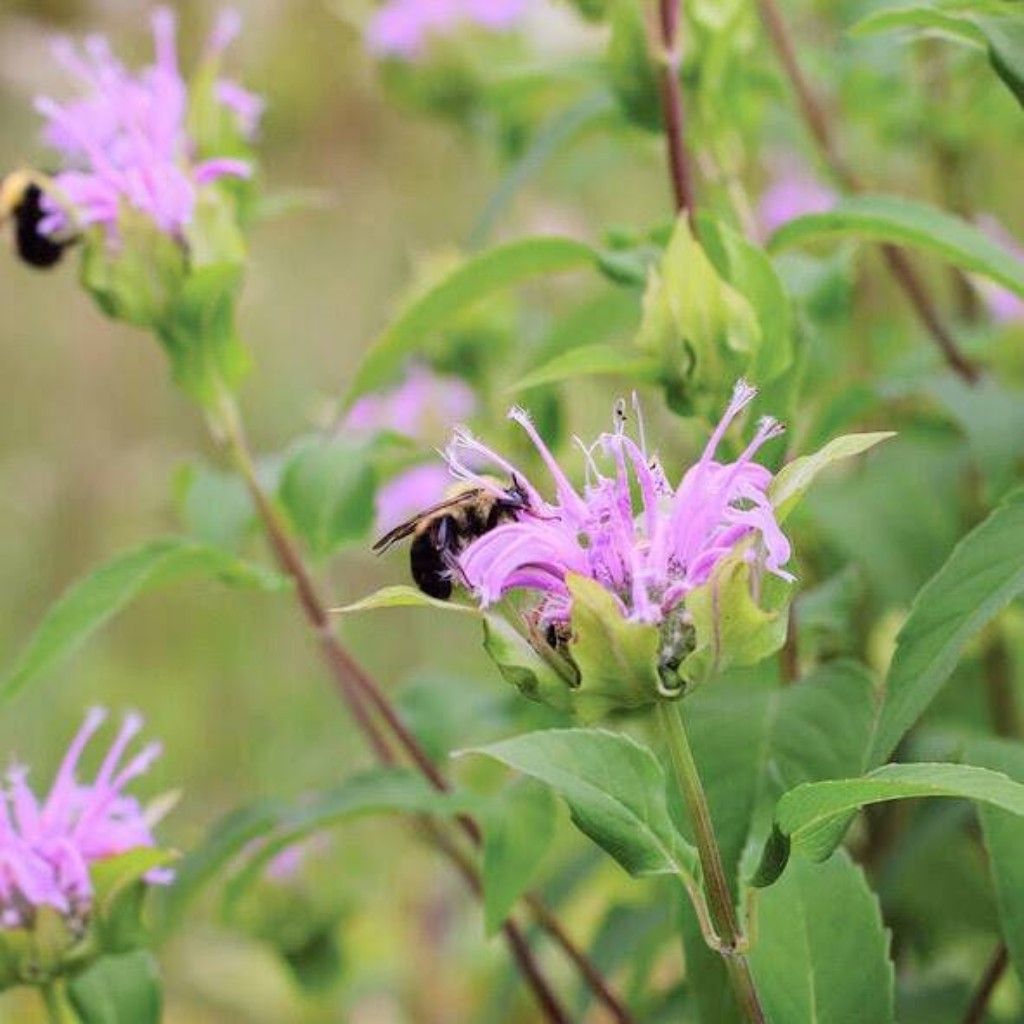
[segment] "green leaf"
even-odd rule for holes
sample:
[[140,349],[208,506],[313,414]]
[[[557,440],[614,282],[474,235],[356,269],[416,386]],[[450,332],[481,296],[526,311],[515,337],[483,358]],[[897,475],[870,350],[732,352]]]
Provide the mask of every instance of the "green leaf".
[[761,340],[747,373],[748,378],[759,387],[769,383],[790,368],[794,358],[794,318],[790,299],[770,259],[763,250],[724,224],[707,215],[699,218],[699,234],[718,272],[750,302],[760,326]]
[[432,288],[412,301],[370,347],[345,399],[348,405],[361,395],[384,385],[408,355],[415,351],[426,335],[442,327],[456,315],[495,291],[551,274],[595,265],[596,255],[591,247],[567,238],[541,237],[517,241],[493,248],[469,260],[451,272]]
[[720,562],[706,583],[686,595],[685,606],[694,630],[694,647],[677,668],[677,674],[687,689],[692,689],[731,668],[755,665],[780,649],[784,643],[787,629],[787,616],[784,612],[793,586],[783,581],[766,581],[765,591],[772,590],[773,599],[762,604],[755,598],[751,577],[751,565],[738,553],[734,553]]
[[1024,264],[1009,251],[963,219],[921,202],[904,197],[877,195],[844,199],[828,212],[806,215],[787,222],[770,239],[770,249],[779,250],[829,237],[859,236],[886,243],[916,247],[929,251],[955,265],[990,278],[1024,298]]
[[75,584],[53,605],[37,628],[18,661],[0,683],[0,701],[8,699],[73,653],[86,639],[143,592],[192,576],[212,576],[229,585],[274,591],[288,585],[282,577],[259,566],[242,561],[227,552],[187,538],[168,537],[152,541],[117,557]]
[[617,346],[601,343],[576,347],[560,354],[517,381],[509,390],[520,391],[543,385],[578,379],[584,376],[624,376],[640,382],[657,380],[659,366],[656,360],[649,355]]
[[574,824],[632,875],[671,874],[692,877],[696,869],[696,851],[679,835],[668,814],[665,773],[651,751],[630,737],[594,729],[542,730],[463,752],[485,755],[548,785],[566,801]]
[[[559,659],[553,650],[532,643],[515,629],[504,616],[487,614],[483,622],[484,639],[483,646],[505,680],[516,688],[523,696],[562,711],[572,711],[576,694],[574,690],[575,679],[571,679],[571,666]],[[540,651],[545,649],[551,653],[544,658]]]
[[757,937],[750,954],[750,963],[768,1020],[796,1024],[891,1024],[894,1020],[894,972],[889,956],[889,936],[883,924],[879,906],[861,871],[844,853],[823,864],[795,863],[784,879],[772,889],[754,896],[758,900]]
[[[985,845],[989,855],[990,869],[1005,940],[1017,971],[1024,974],[1024,858],[1020,855],[1024,847],[1024,821],[1017,815],[989,806],[978,806]],[[1019,783],[1024,783],[1024,746],[1021,742],[990,738],[970,740],[966,746],[966,755],[970,761],[1004,773]]]
[[659,630],[651,624],[631,621],[625,617],[614,595],[595,580],[570,572],[565,578],[572,600],[572,637],[570,651],[580,677],[579,688],[574,695],[576,709],[585,720],[595,720],[613,709],[647,707],[658,699],[660,681],[658,660],[661,641]]
[[179,923],[187,908],[209,882],[247,846],[272,830],[288,813],[287,805],[280,801],[262,800],[232,811],[211,826],[205,837],[175,865],[175,877],[171,885],[154,893],[155,898],[158,934],[165,936]]
[[420,607],[460,613],[480,618],[481,613],[477,607],[453,601],[444,601],[431,597],[415,587],[408,585],[390,585],[382,588],[370,595],[354,603],[335,609],[339,613],[349,614],[388,608]]
[[559,151],[586,128],[605,118],[612,108],[612,99],[604,89],[587,95],[571,106],[557,113],[537,131],[529,146],[504,176],[475,223],[467,242],[471,251],[479,248],[490,236],[498,220],[506,211],[525,185],[541,171]]
[[375,465],[376,444],[336,437],[313,438],[300,445],[283,467],[279,492],[280,499],[294,525],[315,557],[327,557],[344,544],[365,538],[374,520],[374,502],[377,476]]
[[235,474],[224,472],[200,463],[190,463],[181,467],[174,479],[174,499],[182,526],[188,534],[205,543],[234,552],[238,550],[255,520],[255,514],[250,496],[242,479]]
[[103,958],[72,980],[68,988],[69,999],[82,1024],[159,1024],[162,1010],[162,996],[158,968],[152,955],[144,950],[122,955]]
[[530,779],[522,779],[507,787],[489,804],[483,816],[484,837],[482,870],[486,935],[491,936],[498,931],[516,903],[534,879],[541,863],[553,840],[556,815],[556,806],[550,789]]
[[863,37],[900,29],[923,30],[982,49],[986,46],[984,36],[968,17],[939,9],[929,4],[914,4],[907,6],[881,9],[873,12],[855,23],[849,30],[851,37]]
[[810,455],[800,457],[785,465],[774,478],[768,490],[779,523],[783,521],[804,496],[819,473],[834,463],[864,453],[883,441],[895,436],[895,432],[877,432],[846,435],[833,439],[818,451]]
[[790,853],[795,851],[817,861],[826,858],[841,840],[853,812],[865,805],[899,799],[929,797],[949,797],[976,800],[1024,817],[1024,785],[1013,781],[1003,774],[975,766],[941,763],[887,764],[860,778],[825,781],[800,785],[785,794],[776,806],[774,830],[753,883],[757,886],[770,885],[784,870]]
[[874,12],[855,24],[850,35],[861,36],[897,29],[917,30],[933,34],[985,51],[991,65],[1018,102],[1024,105],[1024,32],[1019,17],[982,16],[937,8],[927,3]]
[[662,104],[658,71],[653,63],[642,8],[631,0],[615,0],[610,5],[610,24],[611,30],[606,58],[609,81],[623,113],[629,121],[650,131],[662,131]]
[[1015,597],[1024,590],[1024,488],[1011,493],[991,515],[962,539],[938,573],[922,588],[897,639],[897,646],[885,685],[885,694],[875,733],[869,764],[878,764],[887,759],[907,730],[914,724],[951,674],[965,645]]
[[411,769],[379,768],[354,775],[335,788],[300,805],[281,809],[275,820],[266,822],[261,834],[267,838],[225,888],[224,902],[228,912],[255,881],[260,878],[269,862],[284,849],[319,831],[335,827],[351,819],[373,813],[450,814],[464,812],[472,801],[468,798],[452,792],[442,793],[432,788],[421,775]]

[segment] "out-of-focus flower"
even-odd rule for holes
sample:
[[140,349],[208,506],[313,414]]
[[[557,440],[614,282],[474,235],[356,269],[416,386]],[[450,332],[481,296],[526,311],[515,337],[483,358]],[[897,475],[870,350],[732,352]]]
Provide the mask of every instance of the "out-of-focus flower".
[[[458,559],[458,572],[485,607],[495,603],[511,590],[529,590],[541,596],[536,623],[546,630],[570,623],[573,605],[567,578],[571,573],[594,580],[613,596],[624,618],[635,622],[659,625],[682,614],[685,596],[708,581],[718,564],[746,541],[746,558],[759,560],[768,571],[786,580],[793,578],[784,568],[790,557],[790,545],[777,523],[767,492],[773,474],[752,459],[763,444],[783,431],[774,419],[762,419],[752,440],[733,463],[716,462],[716,452],[729,426],[757,393],[742,380],[699,460],[673,488],[658,461],[645,451],[642,430],[639,443],[626,436],[621,419],[615,431],[601,435],[593,445],[583,448],[588,478],[581,493],[574,488],[522,410],[514,409],[510,416],[525,429],[555,481],[555,502],[547,502],[518,470],[460,429],[446,452],[453,473],[480,486],[492,486],[467,466],[466,454],[493,462],[520,481],[530,498],[530,509],[473,542]],[[602,461],[611,467],[607,474],[599,467]]]
[[410,369],[400,384],[390,390],[364,395],[353,404],[344,421],[344,430],[367,434],[385,431],[392,431],[413,439],[422,439],[441,430],[450,422],[472,416],[476,406],[475,396],[470,386],[460,378],[438,374],[421,364]]
[[450,35],[466,24],[474,24],[492,31],[504,31],[513,27],[525,9],[525,0],[388,0],[372,17],[366,32],[367,47],[373,55],[411,61],[420,57],[431,39]]
[[[27,783],[27,768],[17,764],[8,773],[8,785],[0,805],[0,928],[30,928],[36,909],[52,907],[77,931],[84,929],[92,906],[93,890],[90,869],[99,861],[140,848],[155,847],[152,823],[136,799],[124,793],[128,784],[146,771],[160,752],[159,744],[151,743],[122,765],[128,746],[143,726],[140,716],[128,715],[92,782],[82,783],[76,775],[81,753],[107,716],[102,709],[93,709],[69,747],[47,797],[41,803]],[[147,881],[158,885],[171,880],[168,872],[160,868],[145,875]]]
[[[1004,325],[1024,320],[1024,299],[1013,292],[985,278],[980,278],[977,282],[978,291],[991,317],[997,324]],[[1024,261],[1024,246],[995,218],[989,215],[984,215],[977,218],[978,227],[994,241],[998,242],[1019,259]]]
[[[363,396],[352,406],[343,424],[345,431],[361,435],[391,431],[421,442],[439,436],[450,422],[469,419],[476,411],[476,397],[471,387],[464,381],[456,377],[441,375],[424,366],[418,365],[410,369],[403,381],[392,390]],[[376,531],[382,534],[422,510],[440,501],[453,483],[451,476],[443,466],[436,463],[425,463],[408,468],[394,476],[378,489],[376,497]]]
[[[250,177],[252,164],[233,155],[199,154],[198,142],[189,131],[190,96],[177,62],[175,17],[171,9],[159,8],[152,17],[155,63],[134,73],[116,59],[104,37],[89,36],[80,52],[68,39],[55,43],[55,54],[79,85],[80,97],[61,104],[48,97],[37,98],[36,107],[45,118],[44,139],[65,161],[43,201],[47,215],[38,226],[43,235],[102,224],[110,237],[117,238],[117,223],[124,207],[143,213],[162,231],[178,238],[192,219],[200,190],[223,177]],[[219,80],[214,90],[217,101],[235,116],[239,135],[254,133],[262,108],[261,100],[230,82]],[[239,19],[232,11],[223,13],[207,44],[205,61],[216,62],[239,29]]]
[[758,207],[759,220],[766,235],[771,234],[789,220],[808,214],[827,211],[836,203],[837,194],[802,169],[790,168],[776,176],[762,194]]

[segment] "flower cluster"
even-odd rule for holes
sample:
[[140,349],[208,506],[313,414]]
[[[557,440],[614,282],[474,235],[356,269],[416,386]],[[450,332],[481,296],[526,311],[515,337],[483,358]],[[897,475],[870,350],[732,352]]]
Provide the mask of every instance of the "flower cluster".
[[420,57],[431,39],[449,35],[468,22],[492,31],[502,31],[510,29],[520,17],[525,7],[525,0],[388,0],[373,16],[367,30],[367,46],[373,55],[404,60],[414,60]]
[[[69,747],[46,799],[40,803],[27,782],[27,768],[17,765],[9,771],[7,788],[0,803],[0,927],[7,929],[31,926],[35,908],[52,907],[76,930],[85,929],[94,893],[89,869],[98,861],[136,849],[155,847],[151,822],[137,801],[124,793],[125,787],[148,769],[160,752],[160,745],[151,743],[122,765],[128,745],[143,727],[140,717],[129,714],[91,783],[81,783],[76,776],[78,762],[86,746],[106,717],[104,710],[93,709]],[[157,869],[146,875],[146,881],[158,884],[170,881],[168,872]]]
[[[154,64],[132,73],[114,56],[104,37],[89,37],[80,52],[70,41],[62,40],[55,45],[56,56],[80,86],[81,96],[62,105],[47,97],[37,98],[36,107],[46,120],[43,140],[60,154],[64,163],[43,200],[45,215],[38,227],[43,236],[101,225],[111,237],[117,237],[117,222],[124,206],[143,213],[164,233],[178,237],[191,221],[200,189],[223,177],[250,177],[253,168],[248,161],[225,155],[198,158],[197,143],[189,129],[189,91],[178,65],[175,16],[163,7],[153,14]],[[234,117],[239,136],[251,135],[256,129],[262,110],[262,101],[233,82],[221,80],[214,83],[215,100]],[[239,18],[232,12],[222,13],[206,46],[206,61],[215,63],[240,29]]]
[[[440,436],[442,426],[453,421],[463,421],[475,414],[477,402],[472,388],[460,378],[438,374],[423,365],[414,365],[398,385],[388,391],[364,395],[353,404],[342,425],[347,432],[365,436],[390,431],[415,440],[429,440],[431,436]],[[441,499],[453,481],[443,465],[432,462],[417,465],[400,472],[378,489],[376,497],[376,528],[381,534]]]
[[[746,557],[760,559],[767,570],[786,580],[793,578],[784,568],[790,557],[790,546],[779,526],[767,491],[773,474],[752,460],[760,446],[783,431],[775,420],[763,419],[750,442],[734,462],[718,462],[715,456],[728,428],[757,392],[741,380],[698,462],[688,469],[677,486],[672,486],[657,459],[648,456],[641,430],[639,443],[625,434],[622,409],[615,431],[602,434],[592,446],[582,446],[588,475],[582,493],[574,488],[522,410],[514,409],[510,416],[525,429],[553,478],[557,495],[552,503],[545,500],[517,469],[460,429],[446,453],[452,472],[481,486],[494,486],[467,467],[465,453],[486,459],[516,477],[529,496],[529,510],[471,543],[458,560],[458,573],[484,606],[493,604],[514,588],[540,594],[537,621],[546,630],[569,622],[573,608],[566,576],[573,573],[596,581],[614,596],[625,619],[657,626],[676,616],[689,592],[707,582],[717,565],[746,541]],[[607,474],[599,468],[602,461],[613,467]]]

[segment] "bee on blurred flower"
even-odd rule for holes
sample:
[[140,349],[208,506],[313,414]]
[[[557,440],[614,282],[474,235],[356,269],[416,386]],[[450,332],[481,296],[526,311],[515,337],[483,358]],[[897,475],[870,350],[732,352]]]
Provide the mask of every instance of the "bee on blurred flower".
[[475,540],[504,523],[514,521],[518,513],[530,510],[530,496],[520,481],[513,476],[510,485],[475,486],[466,484],[445,500],[420,512],[382,536],[372,548],[379,555],[404,538],[412,536],[410,551],[410,570],[416,584],[426,595],[442,600],[450,599],[453,589],[452,575],[457,568],[457,557]]
[[52,236],[40,230],[40,226],[50,215],[44,204],[43,176],[31,170],[19,169],[7,175],[0,184],[0,225],[10,218],[14,223],[14,237],[17,254],[26,263],[36,268],[45,269],[56,265],[61,259],[65,250],[77,240],[74,236],[62,237],[58,235]]

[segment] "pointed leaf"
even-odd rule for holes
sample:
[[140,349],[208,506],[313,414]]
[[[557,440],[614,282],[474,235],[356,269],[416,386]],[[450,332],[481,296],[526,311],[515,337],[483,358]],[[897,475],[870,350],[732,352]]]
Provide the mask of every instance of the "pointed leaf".
[[82,1024],[160,1024],[162,1005],[162,995],[158,969],[153,955],[145,950],[116,956],[104,957],[72,980],[68,988],[69,999]]
[[750,954],[750,964],[769,1020],[792,1024],[894,1024],[894,972],[889,956],[889,936],[883,924],[877,899],[868,886],[862,871],[843,853],[822,864],[797,862],[778,885],[757,895],[757,937]]
[[941,763],[888,764],[860,778],[825,781],[800,785],[785,794],[776,806],[775,827],[753,884],[759,886],[770,885],[784,870],[790,853],[797,852],[819,861],[828,856],[840,842],[853,813],[862,806],[898,799],[930,797],[948,797],[969,799],[1024,816],[1024,785],[1015,782],[1003,774],[975,766]]
[[643,381],[656,380],[659,363],[649,355],[602,343],[576,347],[560,354],[545,364],[532,371],[515,383],[509,390],[520,391],[543,385],[578,379],[584,376],[624,376]]
[[482,754],[547,784],[566,801],[574,824],[632,875],[677,874],[692,876],[696,868],[696,851],[679,835],[669,816],[666,798],[666,779],[662,768],[651,751],[629,737],[594,729],[543,730],[463,752]]
[[366,354],[346,398],[347,405],[364,393],[381,387],[430,332],[437,330],[457,314],[485,298],[492,292],[554,273],[595,265],[596,254],[588,245],[566,238],[540,237],[520,240],[485,251],[452,271],[430,290],[416,298],[376,340]]
[[482,872],[486,934],[491,937],[498,931],[516,903],[531,883],[554,837],[556,806],[550,789],[530,779],[523,779],[507,787],[489,804],[483,815],[484,837]]
[[480,618],[479,608],[454,601],[443,601],[431,597],[415,587],[407,585],[391,585],[383,588],[353,603],[333,610],[339,613],[348,614],[390,608],[422,607],[465,614]]
[[1024,488],[1011,493],[993,513],[962,540],[936,575],[921,590],[898,637],[897,646],[885,687],[885,696],[873,741],[870,764],[880,764],[892,753],[902,736],[916,721],[951,674],[966,643],[1024,589]]
[[830,211],[802,216],[784,224],[770,240],[770,247],[775,251],[827,237],[858,236],[885,243],[922,248],[962,268],[988,277],[1024,298],[1024,262],[968,222],[939,209],[909,198],[877,195],[844,199]]
[[167,537],[150,542],[115,558],[69,588],[45,615],[16,664],[0,682],[0,701],[8,699],[73,653],[86,639],[143,592],[191,576],[212,576],[230,585],[276,591],[288,585],[284,578],[261,567],[240,560],[228,552],[187,538]]

